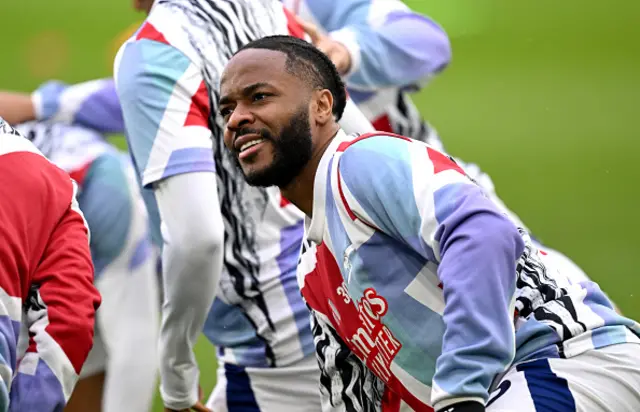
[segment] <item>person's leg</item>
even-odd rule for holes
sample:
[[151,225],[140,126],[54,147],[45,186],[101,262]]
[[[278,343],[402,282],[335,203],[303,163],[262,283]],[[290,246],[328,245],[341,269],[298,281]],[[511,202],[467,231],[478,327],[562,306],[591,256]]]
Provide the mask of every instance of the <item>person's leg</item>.
[[101,327],[107,352],[106,376],[102,398],[103,412],[117,412],[126,410],[146,412],[151,409],[156,382],[158,364],[157,345],[157,335],[159,324],[157,293],[157,280],[155,276],[153,261],[149,260],[136,269],[113,276],[104,280],[108,282],[108,293],[103,293],[103,312]]
[[568,359],[541,359],[516,365],[504,376],[491,394],[487,406],[487,412],[630,412],[640,411],[640,344],[625,343],[592,350]]
[[[216,384],[206,404],[208,408],[216,412],[228,412],[227,403],[227,380],[225,364],[221,362],[218,364]],[[244,388],[249,392],[251,388]],[[254,410],[259,411],[259,408]]]
[[81,378],[76,385],[72,394],[64,410],[66,412],[83,412],[87,411],[98,412],[102,412],[102,407],[101,403],[105,374],[103,371],[88,377]]
[[144,412],[151,409],[156,382],[158,365],[157,343],[159,326],[158,280],[156,274],[156,261],[151,244],[147,214],[127,158],[120,156],[121,166],[117,177],[127,189],[127,198],[120,200],[124,207],[125,200],[129,207],[129,222],[128,235],[121,253],[107,269],[111,273],[104,276],[103,312],[101,326],[106,348],[108,354],[102,404],[104,412],[117,412],[127,410]]
[[218,374],[218,382],[207,404],[209,408],[216,412],[318,412],[322,410],[320,395],[320,373],[316,358],[313,354],[298,362],[284,367],[270,368],[246,368],[234,365],[221,365]]
[[[75,404],[82,410],[91,410],[88,405],[103,405],[96,410],[106,412],[128,410],[150,410],[157,372],[157,337],[159,304],[154,260],[149,238],[146,210],[139,198],[136,183],[129,174],[121,155],[114,151],[102,155],[93,162],[87,173],[79,201],[91,232],[91,248],[96,274],[96,284],[102,296],[102,304],[97,313],[97,333],[102,344],[94,347],[90,356],[95,362],[87,362],[93,370],[83,370],[80,383],[74,392],[75,399],[65,411],[75,412]],[[92,378],[100,371],[101,378]]]
[[[102,412],[102,407],[101,402],[104,382],[105,378],[106,358],[106,353],[100,331],[101,313],[99,309],[96,314],[96,321],[94,339],[94,344],[83,366],[80,374],[80,378],[65,408],[65,412],[76,412],[89,411]],[[97,285],[99,291],[102,295],[99,285]]]

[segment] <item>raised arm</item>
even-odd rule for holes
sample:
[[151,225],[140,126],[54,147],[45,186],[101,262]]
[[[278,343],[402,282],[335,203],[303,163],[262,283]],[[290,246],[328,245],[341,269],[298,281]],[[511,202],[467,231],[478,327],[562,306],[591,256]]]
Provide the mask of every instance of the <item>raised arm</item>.
[[429,18],[410,10],[405,4],[398,0],[375,1],[371,0],[302,0],[297,11],[301,18],[310,18],[333,39],[344,45],[349,52],[351,64],[347,72],[347,85],[353,89],[368,90],[394,86],[399,87],[412,85],[423,81],[432,75],[444,69],[451,59],[451,49],[448,37],[442,28]]

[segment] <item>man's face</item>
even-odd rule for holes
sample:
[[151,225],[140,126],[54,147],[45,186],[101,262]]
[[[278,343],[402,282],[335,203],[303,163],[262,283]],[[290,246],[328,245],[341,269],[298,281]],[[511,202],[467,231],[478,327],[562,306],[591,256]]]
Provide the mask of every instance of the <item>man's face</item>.
[[233,155],[249,184],[256,186],[274,186],[285,187],[298,175],[312,157],[313,141],[309,114],[310,104],[311,88],[285,69],[286,55],[280,52],[261,49],[248,49],[239,53],[230,60],[221,78],[220,99],[219,109],[225,123],[224,142]]

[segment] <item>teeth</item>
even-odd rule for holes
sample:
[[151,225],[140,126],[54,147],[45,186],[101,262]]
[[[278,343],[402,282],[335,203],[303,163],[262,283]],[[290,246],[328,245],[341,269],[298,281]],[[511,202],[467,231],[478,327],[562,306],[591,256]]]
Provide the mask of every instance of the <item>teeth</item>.
[[240,152],[241,152],[251,147],[264,141],[266,140],[264,139],[257,139],[248,142],[244,144],[240,147]]

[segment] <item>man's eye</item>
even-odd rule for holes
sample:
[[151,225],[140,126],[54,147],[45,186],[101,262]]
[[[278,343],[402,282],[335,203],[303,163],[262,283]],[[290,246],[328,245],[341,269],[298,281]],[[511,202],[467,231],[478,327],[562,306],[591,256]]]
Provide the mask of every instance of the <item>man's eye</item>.
[[259,101],[264,99],[265,98],[269,96],[269,94],[265,93],[255,93],[253,96],[253,100],[255,101]]
[[231,108],[221,108],[219,112],[222,117],[225,118],[231,114],[232,110]]

